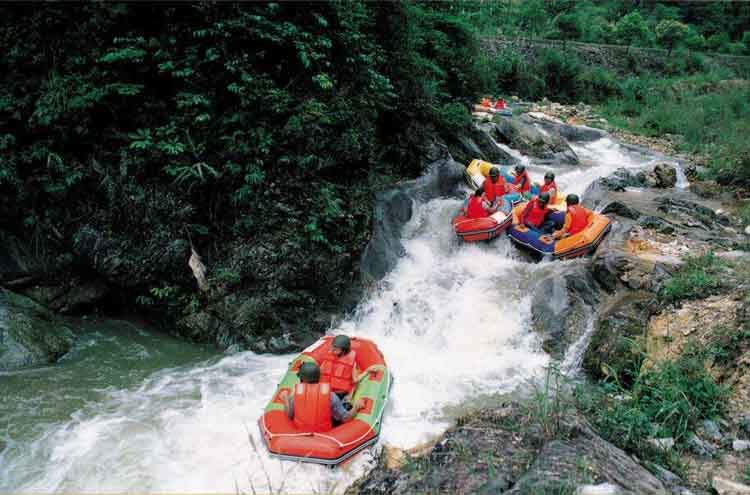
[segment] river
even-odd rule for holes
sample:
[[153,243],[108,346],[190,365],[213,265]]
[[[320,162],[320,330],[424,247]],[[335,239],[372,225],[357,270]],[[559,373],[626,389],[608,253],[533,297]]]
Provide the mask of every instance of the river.
[[[75,350],[54,367],[0,374],[0,493],[65,492],[120,492],[325,493],[342,491],[374,464],[379,446],[367,450],[337,469],[268,458],[255,422],[293,356],[258,355],[251,352],[225,353],[202,349],[126,322],[92,321],[83,323]],[[530,263],[502,237],[488,244],[461,245],[449,225],[461,201],[443,198],[415,205],[414,215],[402,233],[406,254],[391,273],[332,332],[366,337],[377,341],[396,377],[379,443],[408,449],[428,441],[446,429],[460,412],[540,376],[550,359],[530,327],[531,286],[536,278],[555,269],[557,262]],[[565,193],[582,193],[590,183],[620,167],[638,168],[653,164],[655,158],[626,150],[607,138],[573,148],[582,160],[582,166],[556,168],[558,186]],[[531,179],[538,181],[548,169],[529,161]],[[577,362],[576,356],[567,356],[566,362]]]

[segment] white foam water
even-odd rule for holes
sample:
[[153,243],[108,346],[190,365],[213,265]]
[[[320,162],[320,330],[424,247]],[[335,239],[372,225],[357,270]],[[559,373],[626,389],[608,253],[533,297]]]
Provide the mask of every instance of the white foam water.
[[[317,493],[340,492],[372,466],[378,448],[368,449],[337,469],[272,459],[266,453],[256,422],[292,356],[273,356],[242,352],[194,365],[158,371],[133,386],[107,389],[67,419],[41,424],[25,441],[8,441],[0,456],[0,492],[168,492]],[[403,241],[406,253],[389,275],[362,302],[355,313],[330,332],[361,336],[377,341],[395,377],[379,443],[408,448],[422,444],[444,431],[462,406],[475,404],[489,395],[507,392],[530,378],[541,376],[549,360],[530,326],[530,290],[541,271],[555,269],[552,263],[531,264],[514,255],[514,250],[505,236],[487,244],[459,244],[449,224],[461,200],[441,198],[415,205],[413,217],[404,230]],[[642,167],[651,159],[633,156],[607,138],[574,148],[586,166],[561,168],[556,180],[564,193],[582,193],[592,181],[620,167]]]

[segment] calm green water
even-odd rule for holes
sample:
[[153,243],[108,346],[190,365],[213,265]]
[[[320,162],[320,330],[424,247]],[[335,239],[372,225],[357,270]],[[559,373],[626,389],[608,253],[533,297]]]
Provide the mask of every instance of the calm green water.
[[97,405],[112,391],[131,388],[142,383],[144,379],[159,370],[186,366],[218,356],[218,351],[187,343],[153,330],[148,330],[126,321],[114,320],[82,321],[73,350],[54,366],[11,372],[0,372],[0,463],[14,448],[42,435],[50,424],[69,421],[74,413],[79,414],[90,406]]

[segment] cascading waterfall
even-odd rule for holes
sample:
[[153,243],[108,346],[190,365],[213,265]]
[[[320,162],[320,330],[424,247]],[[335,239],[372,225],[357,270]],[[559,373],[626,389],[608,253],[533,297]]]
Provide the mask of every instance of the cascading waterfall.
[[[135,373],[114,362],[121,353],[153,352],[146,343],[119,343],[123,348],[78,373],[106,374],[108,383],[71,378],[65,388],[41,387],[29,393],[24,384],[74,369],[86,350],[82,348],[53,369],[24,371],[0,376],[0,387],[6,402],[0,411],[9,423],[0,425],[0,492],[270,492],[341,492],[375,462],[372,448],[337,469],[275,460],[267,455],[255,422],[293,356],[257,355],[248,351],[222,356],[184,352],[179,359],[166,360],[158,370],[141,367]],[[403,242],[407,254],[352,315],[331,332],[367,337],[377,341],[396,377],[379,443],[408,449],[428,441],[443,431],[466,406],[476,406],[541,374],[549,359],[530,327],[530,289],[541,274],[555,269],[555,263],[532,264],[519,257],[504,236],[488,244],[461,245],[449,225],[461,201],[443,198],[415,205],[413,217],[404,229]],[[557,182],[563,192],[581,194],[590,183],[620,167],[638,168],[652,164],[655,158],[632,153],[607,138],[573,147],[584,165],[556,168]],[[527,165],[533,180],[539,180],[548,167],[536,167],[532,158]],[[102,341],[94,337],[81,346],[102,346]],[[35,411],[30,420],[24,412],[26,407]],[[54,411],[61,400],[68,409]]]

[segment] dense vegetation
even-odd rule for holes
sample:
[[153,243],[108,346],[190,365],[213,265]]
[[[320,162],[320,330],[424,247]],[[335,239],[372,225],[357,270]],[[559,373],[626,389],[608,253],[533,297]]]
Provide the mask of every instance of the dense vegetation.
[[716,51],[729,54],[750,55],[750,9],[742,2],[708,2],[649,0],[606,0],[602,1],[582,0],[501,0],[490,2],[475,2],[470,0],[453,3],[449,11],[467,18],[486,36],[519,36],[571,40],[592,43],[619,44],[643,47],[656,47],[671,50],[679,46],[700,51]]
[[[0,36],[4,49],[0,106],[0,227],[32,240],[50,272],[67,273],[73,256],[123,288],[142,304],[180,311],[200,306],[186,262],[191,244],[212,268],[215,286],[269,293],[272,274],[259,282],[257,260],[243,261],[264,243],[273,256],[265,260],[294,273],[295,280],[272,289],[294,307],[329,303],[344,286],[368,236],[373,191],[394,178],[419,175],[427,147],[444,132],[455,133],[468,123],[468,104],[487,88],[478,66],[477,39],[464,22],[446,12],[408,3],[333,2],[323,3],[207,3],[158,5],[103,3],[2,6]],[[268,328],[280,325],[278,319],[264,323]]]

